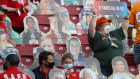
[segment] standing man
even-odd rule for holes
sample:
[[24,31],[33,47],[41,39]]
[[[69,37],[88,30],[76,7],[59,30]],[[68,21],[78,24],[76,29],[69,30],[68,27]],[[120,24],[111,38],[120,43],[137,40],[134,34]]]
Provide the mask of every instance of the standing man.
[[9,18],[10,18],[12,22],[12,26],[13,30],[20,34],[24,29],[23,21],[24,17],[28,16],[27,15],[27,12],[30,11],[30,6],[29,8],[28,0],[1,0],[1,1],[0,5],[4,8],[8,10],[7,14]]
[[138,4],[135,4],[131,10],[131,13],[129,21],[130,26],[129,24],[128,35],[128,44],[129,48],[132,48],[133,41],[132,36],[132,29],[135,28],[136,28],[137,32],[136,33],[136,37],[134,43],[134,60],[136,64],[140,64],[140,3],[136,3]]
[[54,64],[53,54],[50,52],[44,51],[40,53],[39,56],[39,62],[40,66],[32,70],[32,71],[35,75],[35,79],[49,79],[49,73],[52,68],[53,68],[55,63]]
[[17,67],[19,64],[20,60],[18,55],[14,54],[10,54],[6,57],[5,62],[3,65],[3,69],[6,70],[5,72],[0,74],[0,79],[31,79],[29,76],[19,71]]

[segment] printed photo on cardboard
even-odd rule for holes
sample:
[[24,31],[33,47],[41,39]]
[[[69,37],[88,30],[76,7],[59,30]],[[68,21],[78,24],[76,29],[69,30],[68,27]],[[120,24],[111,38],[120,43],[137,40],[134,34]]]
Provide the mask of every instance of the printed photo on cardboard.
[[[38,5],[39,9],[41,15],[46,14],[54,14],[55,12],[55,8],[60,7],[60,6],[61,5],[57,3],[58,1],[57,2],[54,0],[41,0],[40,4]],[[62,1],[60,0],[59,0],[59,3]]]
[[89,10],[89,12],[94,5],[94,0],[84,0],[83,3],[84,8],[85,10]]
[[16,42],[16,44],[20,44],[20,35],[12,29],[12,25],[9,19],[8,18],[3,21],[5,24],[7,29],[8,35],[9,40],[14,40],[12,41]]
[[44,33],[40,31],[38,23],[38,21],[35,17],[31,16],[28,16],[24,18],[24,30],[20,35],[21,39],[21,43],[24,45],[31,44],[29,45],[34,44],[39,44],[39,41],[38,41],[41,37],[45,35]]
[[88,33],[88,29],[90,21],[93,15],[93,13],[91,11],[82,9],[81,13],[79,14],[79,18],[80,22],[78,23],[77,24],[77,33],[80,34],[87,34]]
[[88,68],[85,68],[81,70],[79,74],[81,75],[79,75],[80,79],[96,79],[96,75],[94,71],[92,69]]
[[98,60],[92,56],[91,56],[85,59],[85,67],[88,68],[92,69],[95,73],[96,75],[96,79],[106,79],[108,78],[101,73],[100,64]]
[[126,79],[135,79],[135,76],[129,72],[128,65],[126,59],[122,58],[124,57],[116,56],[118,57],[114,57],[112,61],[113,74],[108,78],[111,79],[123,79],[121,78]]
[[84,53],[82,50],[81,42],[78,38],[74,36],[69,36],[71,37],[68,37],[66,41],[67,53],[71,53],[74,57],[74,66],[84,66],[84,59],[89,56],[85,54]]
[[54,44],[65,44],[66,42],[66,38],[70,36],[72,35],[70,34],[76,34],[77,32],[76,33],[76,28],[75,24],[70,21],[69,14],[68,10],[64,7],[58,7],[60,8],[56,8],[55,11],[55,16],[51,17],[50,20],[50,24],[51,28],[50,32],[46,34],[47,37],[51,37],[53,40]]

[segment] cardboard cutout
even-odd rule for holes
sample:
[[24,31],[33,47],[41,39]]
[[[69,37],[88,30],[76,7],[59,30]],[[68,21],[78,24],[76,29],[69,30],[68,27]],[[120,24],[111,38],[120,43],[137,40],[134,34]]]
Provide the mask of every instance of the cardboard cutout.
[[46,34],[47,37],[51,37],[53,40],[54,44],[65,44],[66,43],[66,39],[69,35],[70,37],[72,33],[73,34],[77,33],[76,30],[75,24],[71,22],[69,18],[69,14],[66,8],[62,7],[58,7],[60,8],[56,8],[55,11],[55,16],[51,17],[50,20],[50,24],[51,28],[50,32]]
[[96,75],[96,79],[107,79],[107,77],[106,77],[101,73],[100,64],[98,60],[92,56],[91,56],[85,59],[85,67],[88,68],[92,69],[94,71]]
[[80,79],[96,79],[96,75],[94,71],[92,69],[88,68],[85,68],[80,71],[80,76],[79,74]]
[[135,76],[129,72],[128,67],[127,61],[122,57],[118,56],[116,57],[114,57],[112,61],[113,74],[108,78],[111,79],[135,79]]
[[7,49],[9,47],[13,47],[13,45],[9,43],[7,39],[8,39],[8,36],[5,34],[1,34],[0,32],[0,54],[3,55],[4,55],[4,53]]
[[80,19],[81,19],[79,23],[77,23],[77,33],[80,34],[87,34],[88,33],[88,29],[90,21],[93,15],[93,13],[88,10],[84,10],[84,8],[79,15]]
[[[13,40],[17,43],[15,44],[20,44],[20,38],[19,34],[12,29],[12,25],[10,21],[11,20],[6,19],[3,21],[5,24],[7,29],[8,35],[9,40]],[[8,18],[8,17],[7,16],[7,18]]]
[[60,60],[61,56],[55,51],[54,43],[53,43],[51,38],[47,37],[42,37],[40,41],[39,46],[43,47],[46,51],[52,52],[54,54],[55,66],[61,66]]
[[53,69],[49,72],[49,79],[66,79],[65,76],[65,74],[61,69],[55,68]]
[[39,27],[38,22],[36,18],[32,16],[28,16],[24,18],[24,30],[20,35],[21,39],[21,43],[24,45],[29,44],[39,44],[39,41],[38,41],[41,37],[45,35],[44,33],[39,30]]
[[93,1],[94,3],[94,0],[84,0],[83,3],[84,8],[85,10],[89,10],[89,12],[94,5]]
[[71,53],[74,57],[75,62],[74,60],[74,66],[84,66],[84,59],[88,56],[86,55],[82,52],[81,42],[77,37],[73,36],[69,37],[68,37],[66,41],[67,53]]
[[[55,9],[56,7],[60,7],[60,5],[59,4],[54,1],[56,0],[41,0],[40,5],[39,3],[40,9],[40,13],[41,15],[46,14],[54,14],[55,13]],[[59,1],[60,1],[61,0],[59,0]]]

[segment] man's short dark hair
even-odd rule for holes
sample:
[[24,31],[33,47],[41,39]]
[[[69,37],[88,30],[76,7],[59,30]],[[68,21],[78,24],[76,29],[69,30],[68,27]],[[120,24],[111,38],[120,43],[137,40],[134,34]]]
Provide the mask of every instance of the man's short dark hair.
[[47,51],[44,51],[40,53],[39,56],[39,64],[42,65],[42,60],[44,60],[42,59],[47,60],[49,55],[53,55],[52,56],[54,55],[52,53]]
[[14,54],[10,54],[6,57],[6,61],[10,63],[11,66],[16,66],[17,67],[19,65],[20,59],[18,55]]

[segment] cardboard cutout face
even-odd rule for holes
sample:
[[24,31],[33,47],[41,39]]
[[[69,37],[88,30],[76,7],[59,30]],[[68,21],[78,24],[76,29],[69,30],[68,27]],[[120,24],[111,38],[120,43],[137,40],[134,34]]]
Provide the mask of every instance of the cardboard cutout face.
[[92,56],[91,56],[85,59],[85,67],[88,68],[92,69],[95,73],[97,78],[98,79],[107,79],[107,77],[106,77],[101,73],[100,64],[98,60]]
[[74,57],[75,62],[74,60],[74,66],[83,66],[84,64],[85,55],[84,54],[82,51],[81,45],[81,41],[76,37],[74,36],[70,36],[72,37],[68,37],[66,41],[67,52],[72,54]]
[[39,46],[44,47],[45,50],[51,52],[55,52],[54,45],[51,38],[47,37],[42,37],[40,41]]
[[91,69],[89,68],[85,68],[80,71],[80,76],[79,74],[80,78],[81,79],[96,79],[96,75],[94,71]]
[[38,40],[43,36],[46,35],[44,33],[39,30],[39,27],[38,22],[36,18],[32,16],[28,16],[24,18],[24,26],[25,30],[20,34],[22,44],[26,45],[27,44],[39,44]]
[[55,68],[53,69],[49,72],[49,79],[66,79],[65,76],[65,74],[61,69]]
[[55,11],[55,16],[51,17],[50,20],[50,24],[51,28],[50,32],[46,34],[47,37],[51,37],[55,45],[56,44],[65,44],[66,42],[66,38],[71,35],[71,34],[76,33],[76,29],[75,25],[71,22],[69,18],[69,14],[66,8],[62,7],[58,7],[60,8],[56,8]]
[[118,56],[114,58],[113,58],[112,62],[113,74],[108,78],[110,79],[114,78],[112,79],[122,79],[120,78],[127,79],[133,79],[136,77],[130,73],[128,69],[128,66],[127,61],[122,57]]
[[79,16],[81,19],[79,23],[77,23],[77,33],[80,34],[87,34],[88,33],[88,29],[90,21],[93,15],[93,13],[87,10],[85,10],[83,9],[81,13],[80,12]]
[[[40,5],[39,3],[40,9],[40,14],[54,14],[55,11],[54,11],[56,7],[57,7],[61,6],[56,2],[54,1],[56,0],[41,0]],[[59,1],[59,3],[61,3],[60,0]]]

